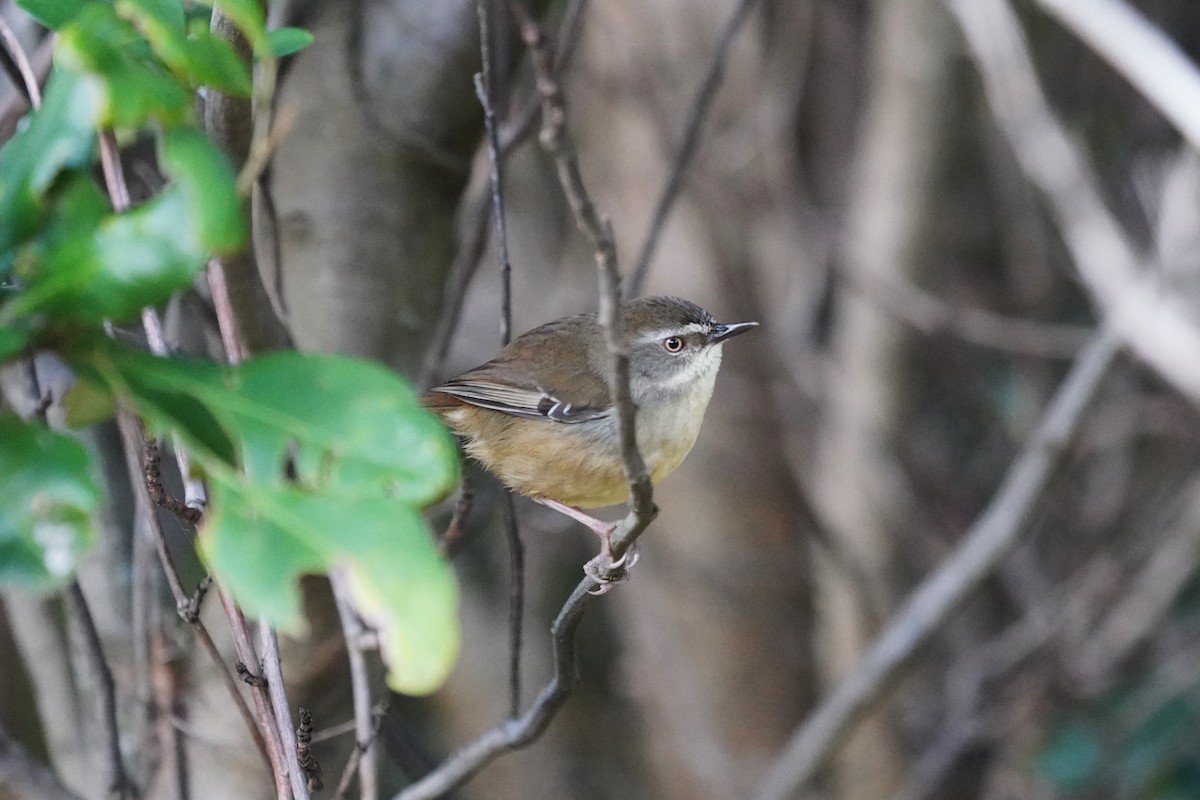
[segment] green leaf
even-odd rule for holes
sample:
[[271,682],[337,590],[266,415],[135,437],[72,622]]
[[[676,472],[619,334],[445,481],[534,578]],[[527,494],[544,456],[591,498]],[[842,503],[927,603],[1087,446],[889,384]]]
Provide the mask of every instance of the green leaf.
[[97,321],[105,318],[121,320],[137,314],[142,307],[161,301],[174,292],[189,285],[210,254],[228,252],[241,245],[247,233],[232,170],[223,156],[199,132],[184,128],[166,133],[160,149],[160,165],[172,182],[157,198],[121,214],[105,214],[106,201],[91,180],[80,173],[65,183],[39,245],[29,252],[19,268],[27,288],[4,309],[8,318],[48,313],[66,319]]
[[57,30],[76,18],[83,9],[88,4],[87,0],[18,0],[18,5],[46,27],[52,30]]
[[444,680],[458,653],[457,590],[450,568],[438,553],[421,515],[410,504],[383,497],[350,500],[333,493],[310,493],[289,486],[242,486],[219,479],[210,483],[210,513],[198,542],[209,564],[247,612],[268,618],[292,633],[302,633],[303,625],[296,581],[302,574],[344,568],[360,608],[380,632],[383,654],[389,666],[389,685],[398,692],[421,695],[434,691]]
[[212,569],[247,610],[295,631],[302,618],[295,581],[301,574],[344,568],[363,609],[380,627],[392,687],[412,694],[433,691],[451,667],[458,648],[457,595],[450,569],[440,557],[418,509],[445,495],[457,480],[457,453],[452,439],[441,423],[422,407],[414,391],[397,376],[380,366],[339,356],[280,352],[256,358],[235,367],[219,367],[206,362],[162,359],[108,346],[76,357],[78,371],[95,374],[145,418],[155,433],[175,431],[209,477],[211,511],[199,541]]
[[259,56],[269,53],[264,14],[261,4],[256,0],[198,0],[203,4],[208,5],[226,15],[243,34],[251,45],[254,53]]
[[271,30],[267,34],[268,45],[274,56],[281,58],[293,54],[310,46],[315,39],[309,31],[300,28],[290,27],[285,27]]
[[180,129],[169,132],[163,139],[159,154],[160,168],[172,179],[184,202],[187,227],[195,236],[194,251],[200,255],[223,254],[235,251],[245,243],[248,233],[241,202],[237,194],[236,175],[227,158],[199,130]]
[[45,428],[26,424],[10,414],[0,415],[0,581],[35,587],[61,581],[73,571],[79,557],[90,543],[93,533],[91,518],[99,503],[100,493],[91,473],[88,455],[80,443]]
[[115,412],[115,406],[112,395],[103,385],[77,374],[75,378],[75,382],[62,398],[66,417],[66,424],[73,428],[83,428],[110,418]]
[[26,331],[14,328],[0,326],[0,363],[1,363],[19,353],[31,341],[31,335]]
[[[55,54],[56,63],[60,68],[91,74],[103,83],[105,102],[98,122],[102,127],[125,128],[138,127],[150,119],[168,125],[177,125],[193,114],[191,92],[175,78],[153,54],[147,41],[129,21],[121,18],[110,5],[94,2],[83,9],[76,20],[61,30]],[[165,36],[162,25],[151,25],[152,29]]]
[[[45,194],[63,169],[86,165],[90,161],[103,99],[102,86],[95,81],[65,70],[56,70],[51,76],[46,89],[42,106],[28,118],[28,124],[14,136],[0,152],[0,253],[9,251],[35,231],[45,216]],[[1,279],[8,270],[0,270]]]
[[192,24],[187,44],[185,68],[193,86],[207,85],[227,94],[242,97],[250,97],[253,88],[249,67],[238,55],[231,43],[211,33],[206,23]]

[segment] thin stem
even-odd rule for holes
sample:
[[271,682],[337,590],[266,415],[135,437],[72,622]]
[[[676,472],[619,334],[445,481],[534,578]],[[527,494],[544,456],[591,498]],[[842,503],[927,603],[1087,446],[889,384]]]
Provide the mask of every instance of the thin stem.
[[120,747],[120,734],[117,719],[116,687],[110,667],[106,658],[95,622],[78,580],[72,580],[68,585],[66,594],[71,608],[83,632],[88,654],[89,666],[93,673],[100,691],[100,716],[105,732],[109,771],[108,794],[125,800],[135,797],[136,793],[125,767]]
[[[508,250],[508,241],[501,165],[502,157],[494,107],[494,92],[490,49],[492,35],[488,7],[493,0],[477,0],[481,48],[481,72],[475,76],[476,93],[484,112],[486,138],[489,156],[492,216],[495,221],[497,249],[501,284],[500,332],[502,346],[508,345],[512,338],[512,273]],[[518,529],[511,491],[506,493],[502,508],[504,524],[510,555],[509,596],[509,715],[515,718],[519,713],[521,697],[521,650],[524,601],[524,548]]]
[[1107,328],[1096,335],[1075,362],[1022,451],[1012,463],[999,490],[951,555],[910,596],[909,600],[858,663],[795,732],[781,755],[773,762],[756,797],[760,800],[785,800],[809,782],[842,741],[852,732],[854,724],[882,702],[902,673],[949,618],[1014,549],[1037,502],[1066,453],[1082,419],[1118,351],[1118,337]]
[[339,617],[345,638],[349,663],[355,725],[356,745],[351,755],[360,777],[360,797],[364,800],[376,800],[378,793],[376,750],[371,745],[376,730],[372,718],[372,706],[370,685],[366,661],[362,646],[364,627],[355,611],[349,589],[344,576],[338,569],[330,570],[329,576]]
[[709,61],[706,72],[689,109],[678,151],[654,212],[650,227],[629,281],[629,296],[637,296],[641,292],[667,220],[682,187],[684,177],[692,161],[699,143],[701,130],[724,76],[726,63],[731,46],[741,28],[759,0],[740,0],[722,30]]
[[430,800],[441,796],[461,785],[501,755],[527,746],[538,738],[569,696],[577,681],[575,658],[575,633],[587,604],[594,596],[588,593],[596,584],[589,578],[585,578],[576,587],[560,611],[551,628],[554,662],[554,674],[521,717],[504,721],[488,731],[447,759],[430,773],[395,796],[394,800]]
[[598,212],[584,184],[573,141],[567,129],[565,98],[554,74],[552,48],[541,28],[518,0],[510,0],[510,8],[520,24],[522,37],[531,54],[542,104],[542,128],[539,139],[554,160],[563,191],[575,217],[577,226],[593,246],[600,292],[599,318],[610,359],[608,381],[617,419],[622,466],[629,486],[631,507],[610,538],[612,557],[618,560],[657,515],[648,470],[637,446],[635,408],[629,385],[630,378],[628,348],[624,335],[621,308],[621,283],[615,242],[610,222]]
[[262,652],[262,668],[267,684],[267,689],[278,728],[278,733],[283,745],[284,766],[290,783],[294,800],[309,800],[309,792],[305,776],[300,766],[295,729],[287,699],[281,666],[277,635],[273,627],[265,624],[260,624],[260,640]]
[[41,105],[41,93],[35,71],[24,49],[15,33],[4,19],[0,16],[0,47],[16,69],[17,73],[14,77],[14,82],[27,100],[30,106],[36,109]]
[[[283,760],[283,747],[265,681],[259,680],[251,683],[251,695],[255,704],[256,717],[260,722],[275,780],[277,800],[286,800],[290,799],[288,769]],[[230,629],[239,662],[249,668],[260,669],[260,662],[251,639],[244,615],[223,586],[217,584],[218,594],[230,625]]]
[[[445,304],[437,320],[429,349],[418,373],[416,384],[427,388],[433,384],[445,361],[458,326],[466,291],[480,265],[487,238],[487,231],[493,207],[490,201],[491,182],[478,193],[464,202],[467,234],[457,251],[449,270],[444,292]],[[523,143],[536,127],[541,111],[540,98],[534,97],[514,119],[501,127],[498,133],[498,147],[501,161]],[[556,75],[562,74],[569,66],[579,35],[587,0],[571,0],[561,19],[558,40],[560,44],[553,66]]]
[[523,635],[525,568],[525,553],[519,530],[511,491],[505,491],[501,507],[510,559],[508,620],[509,624],[509,715],[513,718],[518,716],[521,705],[521,658]]

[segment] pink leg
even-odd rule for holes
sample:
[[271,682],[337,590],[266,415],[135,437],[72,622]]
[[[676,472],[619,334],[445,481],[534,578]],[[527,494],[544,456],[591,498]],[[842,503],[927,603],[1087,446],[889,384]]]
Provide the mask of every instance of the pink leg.
[[593,517],[583,512],[579,509],[547,498],[534,498],[536,502],[561,513],[586,526],[600,536],[607,546],[608,538],[616,527],[616,523],[608,523]]
[[600,584],[592,593],[597,594],[604,594],[615,585],[627,578],[626,570],[639,560],[635,543],[619,560],[612,560],[610,538],[618,523],[605,522],[589,515],[576,508],[548,498],[535,498],[535,502],[557,511],[586,526],[600,536],[602,543],[601,554],[585,565],[585,572]]

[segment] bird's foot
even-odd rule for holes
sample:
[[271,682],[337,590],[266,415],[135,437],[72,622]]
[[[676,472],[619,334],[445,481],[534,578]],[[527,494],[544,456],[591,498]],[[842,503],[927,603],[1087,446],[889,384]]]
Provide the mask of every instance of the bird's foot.
[[597,586],[589,590],[589,593],[597,596],[605,594],[617,585],[629,580],[629,571],[637,562],[640,556],[636,542],[632,544],[620,558],[614,560],[606,540],[600,554],[585,564],[584,571],[587,576],[597,583]]

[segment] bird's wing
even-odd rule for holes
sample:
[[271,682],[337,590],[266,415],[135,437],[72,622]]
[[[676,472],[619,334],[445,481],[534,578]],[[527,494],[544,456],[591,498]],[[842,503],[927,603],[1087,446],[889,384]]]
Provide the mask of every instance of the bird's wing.
[[582,399],[573,402],[538,388],[525,388],[491,381],[472,372],[430,391],[449,395],[466,403],[522,417],[546,419],[564,423],[576,423],[608,416],[611,407],[607,402],[599,406],[588,400]]
[[[561,321],[543,326],[519,337],[493,360],[461,375],[431,390],[466,403],[523,417],[566,423],[577,423],[609,416],[612,407],[606,380],[589,366],[587,353],[572,331],[564,330]],[[538,358],[548,348],[557,354],[555,359]]]

